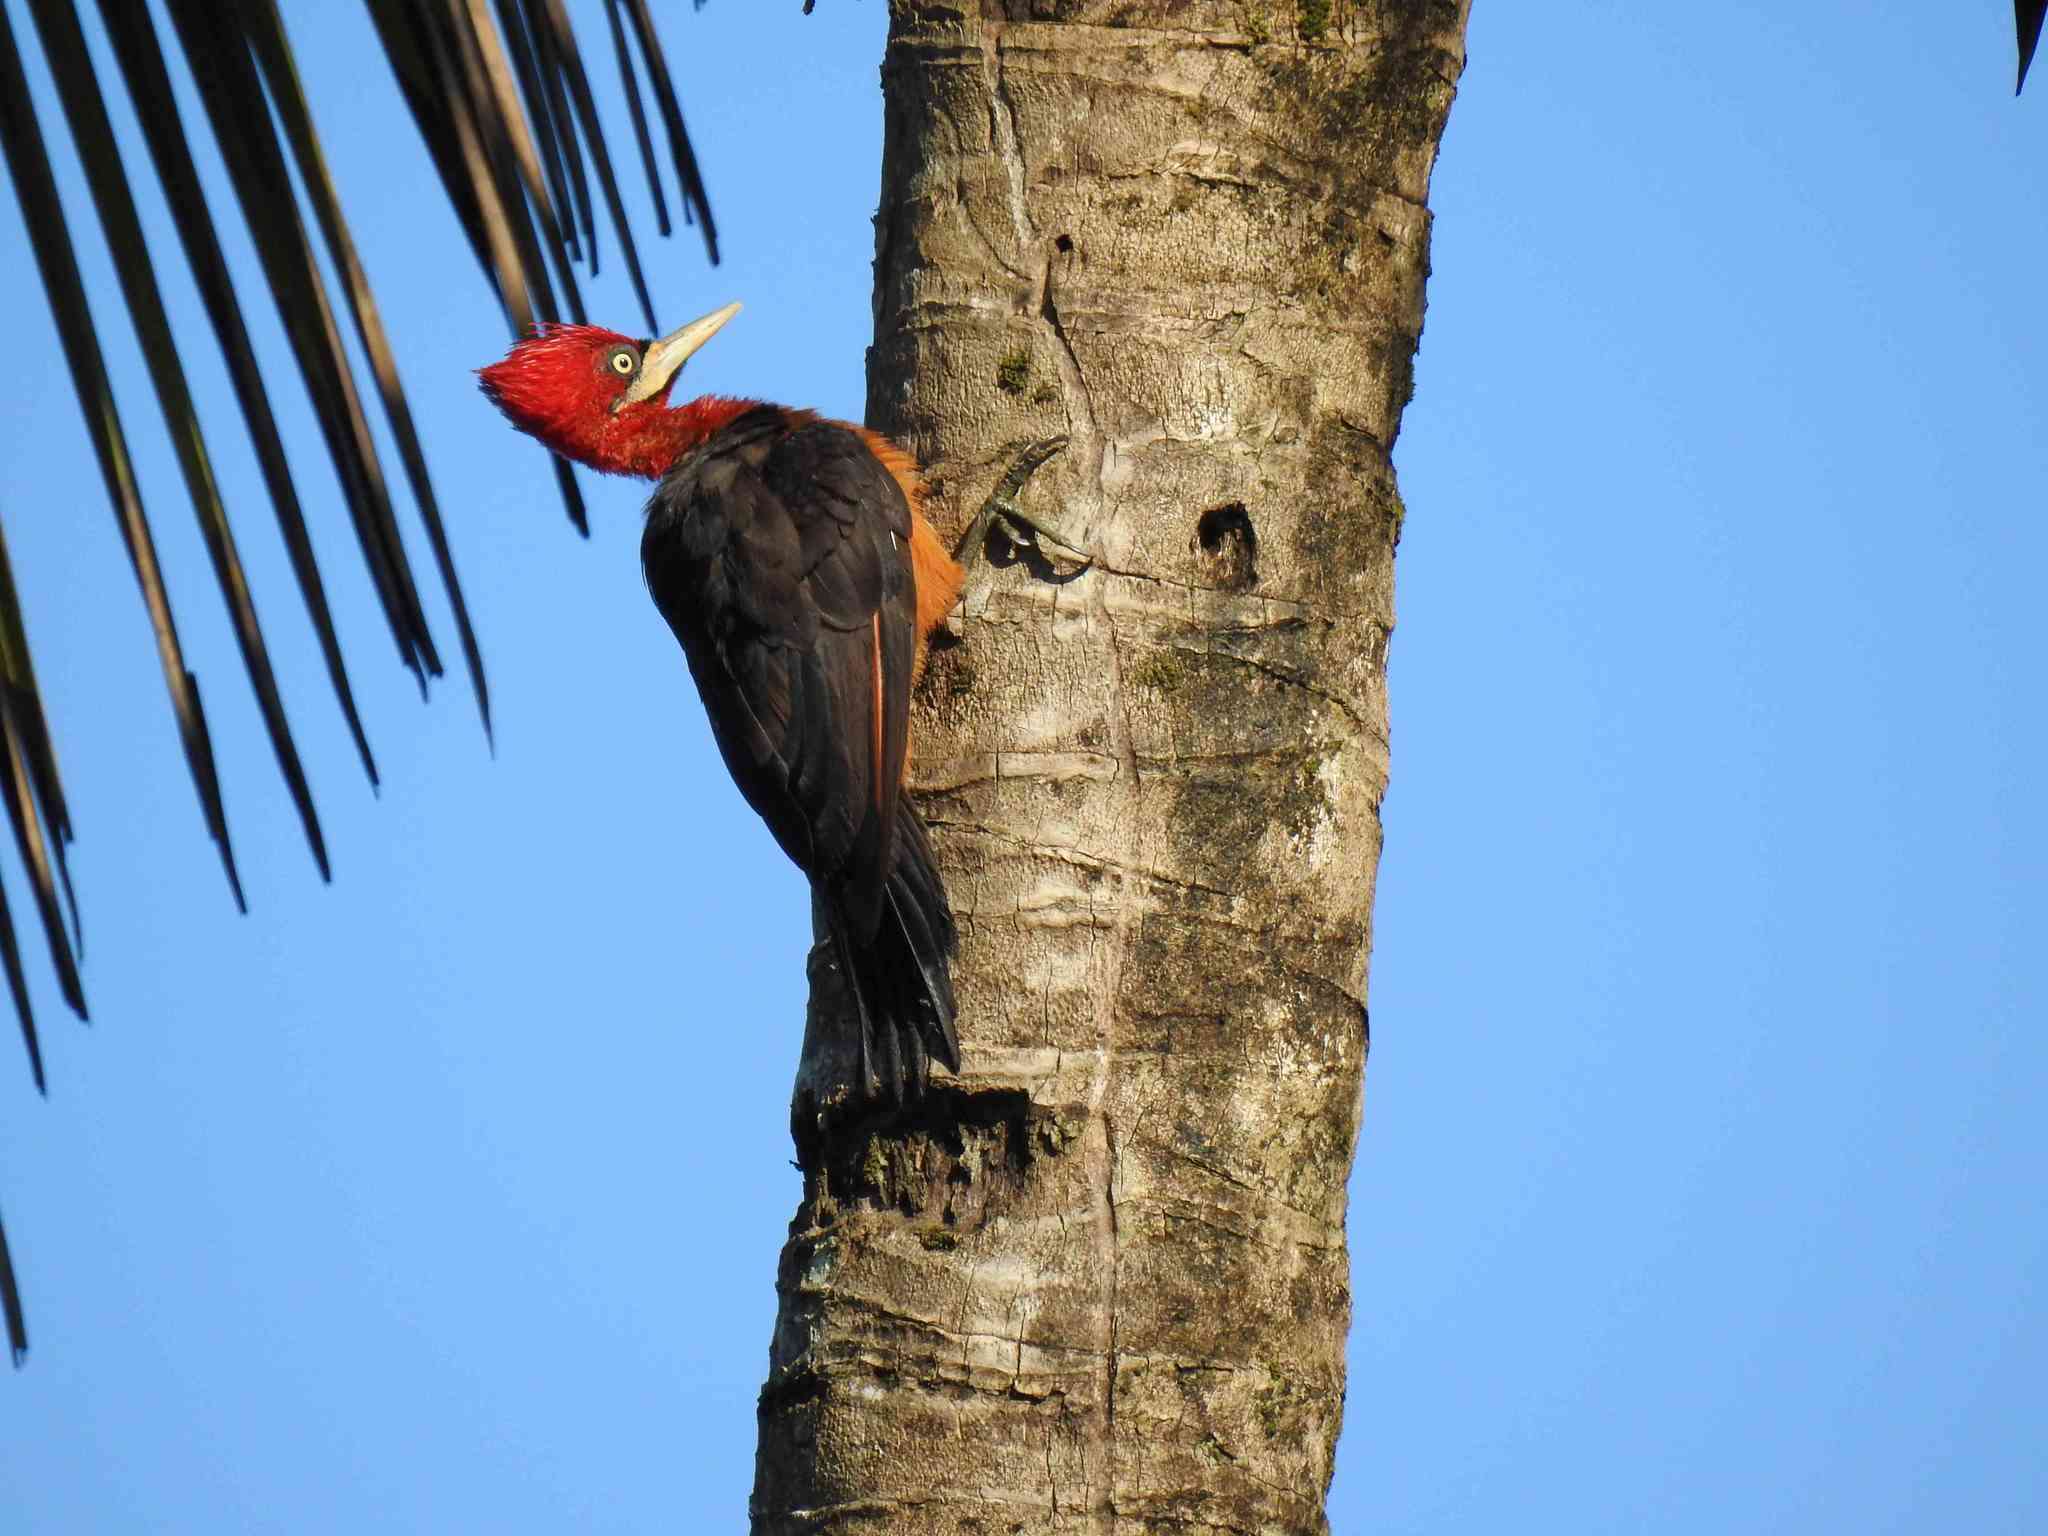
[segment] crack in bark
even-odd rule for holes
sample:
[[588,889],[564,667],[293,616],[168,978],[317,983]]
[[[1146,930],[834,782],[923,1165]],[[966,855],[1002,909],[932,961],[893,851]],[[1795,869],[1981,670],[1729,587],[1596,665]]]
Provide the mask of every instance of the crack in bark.
[[1060,1512],[1058,1481],[1053,1459],[1053,1426],[1047,1425],[1046,1436],[1045,1461],[1047,1480],[1051,1501],[1051,1511],[1056,1519]]
[[[1100,1452],[1107,1474],[1093,1513],[1100,1531],[1113,1534],[1116,1454],[1116,1394],[1118,1387],[1120,1236],[1115,1197],[1117,1158],[1113,1119],[1103,1104],[1116,1059],[1114,1004],[1139,918],[1139,901],[1127,887],[1131,872],[1121,869],[1116,876],[1118,888],[1117,939],[1097,1016],[1101,1058],[1097,1088],[1090,1109],[1101,1121],[1104,1163],[1096,1183],[1101,1192],[1096,1234],[1099,1259],[1106,1267],[1105,1301],[1108,1342],[1104,1371],[1104,1396]],[[1128,712],[1128,698],[1115,623],[1108,613],[1102,584],[1092,587],[1093,608],[1110,632],[1109,647],[1112,744],[1120,769],[1135,787],[1139,777]],[[1048,264],[1046,313],[1064,344],[1050,296],[1050,268]],[[1090,441],[1095,440],[1092,403],[1090,407]],[[1068,357],[1078,379],[1078,363],[1068,348]],[[1100,497],[1100,457],[1095,472]]]
[[1235,899],[1238,894],[1191,878],[1173,875],[1131,859],[1122,859],[1065,844],[1038,843],[997,828],[985,822],[955,819],[934,815],[927,818],[928,827],[956,830],[986,837],[1039,857],[1073,865],[1093,873],[1139,877],[1167,888],[1192,891],[1226,900]]
[[[1365,613],[1351,610],[1322,610],[1306,599],[1285,594],[1262,591],[1254,595],[1244,594],[1218,584],[1196,582],[1155,573],[1120,567],[1104,559],[1097,558],[1090,567],[1090,573],[1177,588],[1195,596],[1215,598],[1237,603],[1255,603],[1263,605],[1282,605],[1300,609],[1300,616],[1327,624],[1369,617]],[[1247,629],[1261,626],[1230,625],[1225,628]]]
[[1103,1453],[1107,1461],[1097,1510],[1106,1532],[1114,1529],[1115,1460],[1117,1452],[1117,1397],[1119,1381],[1121,1312],[1118,1304],[1121,1267],[1118,1254],[1120,1232],[1115,1187],[1119,1156],[1113,1116],[1106,1113],[1103,1120],[1107,1170],[1103,1186],[1103,1200],[1108,1226],[1107,1240],[1111,1255],[1109,1286],[1109,1338],[1104,1367],[1104,1420]]
[[1117,760],[1108,753],[1088,751],[1025,751],[993,751],[971,765],[956,762],[941,765],[929,775],[921,774],[912,786],[922,793],[951,792],[974,784],[1030,781],[1050,783],[1112,779],[1119,770]]
[[[964,1321],[966,1302],[971,1296],[971,1291],[963,1293],[962,1322],[952,1327],[935,1319],[903,1312],[863,1292],[835,1287],[832,1298],[879,1322],[928,1334],[944,1342],[981,1340],[1021,1346],[1028,1343],[1036,1350],[1079,1355],[1092,1359],[1102,1354],[1098,1348],[1043,1337],[1027,1339],[1022,1328],[1007,1331],[969,1328]],[[893,1365],[886,1367],[892,1372],[912,1377],[916,1374]],[[963,1349],[961,1364],[963,1371],[972,1369]],[[1013,1292],[1009,1311],[1014,1313],[1016,1297]]]
[[[1322,606],[1288,594],[1243,591],[1118,566],[1097,557],[1082,575],[1144,584],[1184,594],[1178,607],[1113,593],[1106,602],[1106,612],[1157,624],[1173,632],[1185,633],[1191,624],[1209,633],[1255,635],[1314,623],[1328,629],[1344,624],[1377,624],[1377,617],[1369,610]],[[979,605],[966,612],[957,609],[954,633],[966,644],[975,630],[1035,631],[1041,621],[1029,609],[1056,607],[1064,587],[1033,582],[998,586],[991,582]],[[1295,610],[1272,618],[1252,615],[1270,605]],[[1114,587],[1115,583],[1096,581],[1088,585]]]
[[1298,688],[1337,707],[1362,731],[1370,732],[1371,728],[1359,708],[1337,693],[1307,679],[1270,663],[1222,649],[1199,650],[1183,646],[1167,647],[1189,655],[1232,662],[1258,672],[1283,684]]
[[1002,39],[1008,23],[988,19],[984,24],[982,47],[991,77],[990,134],[995,153],[1006,173],[1009,211],[1020,248],[1027,248],[1036,242],[1035,231],[1026,200],[1026,180],[1016,108],[1009,94]]
[[[1053,293],[1053,260],[1048,256],[1041,281],[1039,300],[1039,313],[1059,347],[1060,371],[1070,401],[1077,394],[1085,410],[1085,426],[1076,434],[1083,443],[1092,447],[1100,443],[1101,435],[1094,399],[1073,344],[1063,323]],[[1100,499],[1100,465],[1095,468],[1098,504]]]

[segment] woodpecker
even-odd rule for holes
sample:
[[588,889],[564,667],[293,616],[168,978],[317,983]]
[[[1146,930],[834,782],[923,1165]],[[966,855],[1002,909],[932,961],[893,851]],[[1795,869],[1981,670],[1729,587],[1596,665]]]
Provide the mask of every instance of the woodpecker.
[[[964,572],[927,521],[923,475],[913,457],[883,435],[803,409],[708,395],[671,407],[668,397],[686,361],[741,309],[735,302],[651,342],[588,325],[545,325],[478,374],[483,393],[523,432],[590,469],[655,481],[640,551],[648,591],[680,643],[724,760],[742,794],[813,885],[857,1014],[863,1082],[895,1099],[923,1091],[931,1061],[960,1068],[950,968],[957,932],[922,820],[903,789],[910,753],[909,700],[932,634],[958,598]],[[991,510],[1020,532],[1032,531],[1009,499],[1058,442],[1034,445],[969,532],[984,537]]]

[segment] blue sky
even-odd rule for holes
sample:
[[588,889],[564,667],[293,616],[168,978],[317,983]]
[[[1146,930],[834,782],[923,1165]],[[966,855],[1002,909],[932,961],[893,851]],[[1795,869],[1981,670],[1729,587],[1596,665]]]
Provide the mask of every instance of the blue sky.
[[[1482,4],[1435,188],[1434,273],[1416,397],[1396,452],[1408,508],[1392,669],[1395,753],[1372,990],[1375,1042],[1351,1212],[1356,1318],[1334,1530],[2037,1532],[2048,1522],[2040,1382],[2048,1376],[2043,867],[2040,591],[2048,462],[2047,101],[2010,99],[2010,10],[1972,6]],[[114,380],[215,734],[252,913],[235,918],[180,761],[152,650],[11,206],[0,228],[17,329],[0,382],[5,517],[76,816],[91,1030],[39,990],[52,1096],[0,1071],[0,1196],[33,1310],[30,1368],[0,1381],[0,1531],[32,1533],[654,1530],[743,1520],[778,1247],[798,1190],[785,1129],[807,934],[803,888],[724,779],[673,643],[640,589],[635,488],[587,480],[595,537],[572,536],[545,468],[469,387],[505,336],[355,7],[290,5],[290,22],[435,468],[498,700],[494,761],[457,677],[424,708],[389,650],[270,311],[250,306],[386,783],[373,797],[353,761],[232,409],[211,438],[324,816],[337,879],[320,886],[263,741],[146,382],[131,365]],[[649,252],[665,321],[741,297],[748,311],[691,369],[696,386],[860,413],[879,134],[880,0],[660,7],[728,252],[714,273],[689,233]],[[196,388],[220,402],[227,386],[181,266],[162,271]],[[109,353],[127,334],[103,258],[87,264]],[[615,267],[589,291],[599,316],[633,313]],[[602,74],[603,17],[577,11]]]

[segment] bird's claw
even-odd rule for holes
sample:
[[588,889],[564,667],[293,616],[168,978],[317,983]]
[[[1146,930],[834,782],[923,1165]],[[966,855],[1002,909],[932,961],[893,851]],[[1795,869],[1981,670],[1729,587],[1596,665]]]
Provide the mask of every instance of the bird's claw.
[[1064,449],[1070,441],[1065,434],[1031,443],[1013,463],[990,496],[990,503],[1012,503],[1036,470]]
[[1023,511],[1017,499],[1034,472],[1068,445],[1069,438],[1061,436],[1035,442],[1026,447],[1002,477],[962,536],[954,551],[955,559],[966,565],[986,553],[990,531],[1000,522],[1007,540],[1018,548],[1053,552],[1080,561],[1083,571],[1094,563],[1094,557],[1081,545],[1058,530],[1042,524]]
[[1013,503],[991,499],[990,506],[995,518],[1013,543],[1025,547],[1037,547],[1079,561],[1084,568],[1094,564],[1094,557],[1083,548],[1057,531],[1033,519]]

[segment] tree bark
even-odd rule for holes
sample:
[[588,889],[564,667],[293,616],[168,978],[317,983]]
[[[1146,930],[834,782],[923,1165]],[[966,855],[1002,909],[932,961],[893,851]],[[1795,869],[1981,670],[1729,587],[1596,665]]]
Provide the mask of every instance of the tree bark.
[[813,1018],[793,1116],[806,1190],[783,1255],[751,1517],[757,1533],[1321,1532],[1343,1399],[1350,1299],[1344,1214],[1362,1098],[1371,899],[1388,765],[1385,672],[1401,506],[1390,461],[1423,317],[1430,169],[1463,62],[1464,0],[895,0],[884,72],[886,123],[867,418],[931,465],[939,509],[962,523],[1024,442],[1064,432],[1072,442],[1026,489],[1025,508],[1095,556],[1092,566],[1016,549],[971,586],[952,641],[935,650],[913,724],[914,778],[962,927],[957,979],[966,1074],[899,1116],[852,1110],[823,1051],[838,993],[829,960],[814,960]]

